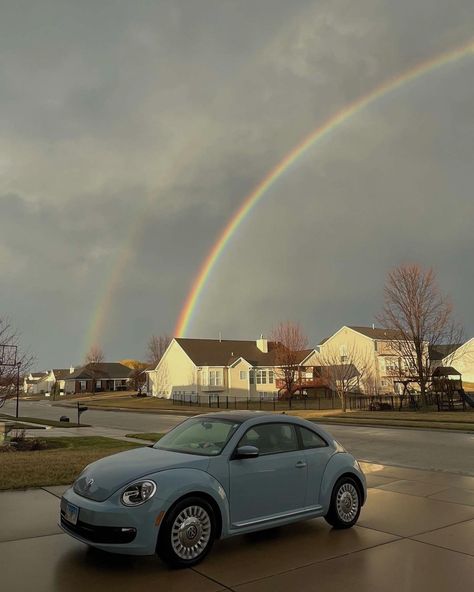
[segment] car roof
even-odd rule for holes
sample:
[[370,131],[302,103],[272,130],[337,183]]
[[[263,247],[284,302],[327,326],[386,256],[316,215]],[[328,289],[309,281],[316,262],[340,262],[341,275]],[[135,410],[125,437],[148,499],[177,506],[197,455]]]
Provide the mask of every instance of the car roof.
[[267,417],[275,417],[275,414],[270,413],[261,411],[239,410],[225,410],[227,411],[212,412],[201,415],[200,417],[206,417],[222,419],[226,420],[243,422],[251,419]]

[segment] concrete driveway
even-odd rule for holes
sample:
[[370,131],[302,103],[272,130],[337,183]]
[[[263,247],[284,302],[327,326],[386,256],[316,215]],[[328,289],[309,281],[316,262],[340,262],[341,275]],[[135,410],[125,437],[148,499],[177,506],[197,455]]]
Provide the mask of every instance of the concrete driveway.
[[110,555],[91,550],[62,533],[56,525],[62,488],[55,487],[17,492],[0,492],[0,580],[2,589],[18,592],[75,592],[150,590],[209,592],[221,590],[252,591],[361,591],[432,592],[470,589],[474,580],[474,477],[371,464],[364,464],[370,489],[367,503],[362,512],[358,526],[348,531],[332,531],[322,518],[262,533],[238,537],[217,543],[211,555],[194,570],[170,571],[156,557],[136,558]]

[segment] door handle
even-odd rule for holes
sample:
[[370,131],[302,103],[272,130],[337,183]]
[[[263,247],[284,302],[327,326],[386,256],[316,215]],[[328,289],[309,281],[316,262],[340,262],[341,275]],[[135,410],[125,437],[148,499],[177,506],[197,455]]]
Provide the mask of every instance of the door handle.
[[295,466],[297,467],[295,468],[305,468],[307,465],[308,464],[304,461],[298,461]]

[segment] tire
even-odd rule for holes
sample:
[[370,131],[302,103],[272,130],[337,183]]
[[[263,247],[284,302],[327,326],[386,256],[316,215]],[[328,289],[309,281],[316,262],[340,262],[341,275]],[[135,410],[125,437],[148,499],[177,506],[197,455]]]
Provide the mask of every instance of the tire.
[[163,521],[158,538],[157,553],[165,563],[174,568],[187,568],[195,565],[202,561],[212,548],[216,534],[216,518],[212,506],[202,498],[193,496],[182,500],[169,510]]
[[351,528],[357,521],[359,517],[361,509],[361,495],[359,486],[353,478],[349,477],[342,477],[336,483],[333,489],[329,510],[325,518],[328,523],[335,529],[344,529]]

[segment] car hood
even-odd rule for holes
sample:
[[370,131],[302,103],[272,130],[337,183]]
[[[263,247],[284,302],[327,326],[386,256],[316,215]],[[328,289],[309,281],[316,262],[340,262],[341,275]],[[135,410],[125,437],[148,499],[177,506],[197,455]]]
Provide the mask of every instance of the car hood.
[[167,469],[188,467],[206,470],[210,461],[209,457],[200,456],[162,450],[149,447],[144,447],[115,454],[104,458],[92,463],[86,467],[74,484],[74,491],[81,496],[97,501],[104,501],[120,488],[137,479]]

